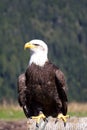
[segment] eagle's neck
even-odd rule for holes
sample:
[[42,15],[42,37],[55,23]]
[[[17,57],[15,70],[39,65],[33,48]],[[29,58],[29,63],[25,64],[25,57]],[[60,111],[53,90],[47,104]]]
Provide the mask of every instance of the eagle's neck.
[[36,54],[32,54],[30,58],[29,65],[31,65],[33,63],[40,66],[44,66],[44,64],[48,61],[47,54],[42,53],[38,54],[40,53],[34,53]]

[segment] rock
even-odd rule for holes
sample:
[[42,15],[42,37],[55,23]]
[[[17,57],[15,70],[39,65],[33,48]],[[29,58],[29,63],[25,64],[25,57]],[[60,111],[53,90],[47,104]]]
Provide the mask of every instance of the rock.
[[[74,117],[70,117],[72,118],[68,119],[66,125],[65,126],[62,120],[58,120],[57,124],[56,122],[55,124],[56,119],[51,117],[48,118],[48,123],[46,120],[45,123],[42,119],[39,125],[39,129],[37,126],[36,128],[36,121],[31,119],[28,120],[28,130],[87,130],[87,117],[80,117],[82,118]],[[1,119],[0,124],[0,130],[27,130],[27,120],[15,121],[2,121]]]

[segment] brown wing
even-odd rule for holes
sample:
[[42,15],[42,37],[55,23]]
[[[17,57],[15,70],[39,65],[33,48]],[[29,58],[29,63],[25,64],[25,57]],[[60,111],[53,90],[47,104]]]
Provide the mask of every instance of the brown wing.
[[20,106],[24,106],[25,104],[25,102],[26,98],[25,100],[26,95],[25,97],[26,85],[26,81],[25,74],[21,74],[18,78],[18,99]]
[[18,85],[18,101],[21,107],[23,107],[24,112],[27,117],[28,117],[29,113],[29,111],[27,107],[26,96],[26,90],[27,92],[26,88],[27,90],[26,83],[26,78],[24,73],[22,74],[18,77],[18,83],[17,81]]
[[68,99],[67,101],[66,88],[66,84],[65,77],[63,73],[60,69],[57,69],[56,72],[56,81],[58,93],[62,103],[62,111],[65,116],[67,112],[67,103]]

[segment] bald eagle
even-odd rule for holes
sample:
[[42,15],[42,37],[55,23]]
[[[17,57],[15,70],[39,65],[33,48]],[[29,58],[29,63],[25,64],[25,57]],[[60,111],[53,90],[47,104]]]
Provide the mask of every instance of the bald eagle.
[[18,100],[20,105],[23,109],[26,116],[28,118],[32,117],[33,119],[37,119],[37,124],[41,118],[45,118],[49,116],[55,117],[58,119],[62,119],[65,123],[66,121],[67,115],[67,101],[66,88],[66,84],[65,77],[63,73],[57,66],[53,64],[49,61],[47,56],[48,54],[48,48],[46,44],[46,43],[41,40],[36,39],[34,40],[29,41],[31,42],[26,43],[24,47],[25,49],[28,48],[30,49],[30,60],[27,68],[25,72],[18,77]]

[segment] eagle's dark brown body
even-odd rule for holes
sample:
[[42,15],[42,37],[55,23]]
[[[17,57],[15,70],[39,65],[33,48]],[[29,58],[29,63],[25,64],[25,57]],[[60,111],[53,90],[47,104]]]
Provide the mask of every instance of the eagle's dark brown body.
[[58,68],[51,63],[47,61],[43,67],[38,66],[34,64],[31,64],[27,69],[25,73],[25,74],[20,75],[18,79],[18,95],[19,93],[18,99],[21,106],[23,107],[25,115],[28,117],[34,116],[38,115],[41,110],[43,112],[45,116],[51,116],[55,117],[59,114],[57,113],[63,113],[65,116],[67,112],[67,103],[66,88],[66,84],[65,80],[64,75]]

